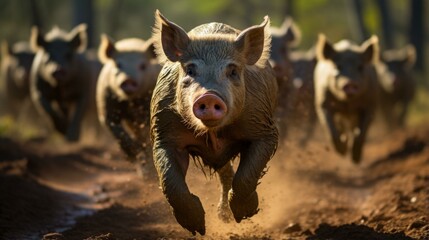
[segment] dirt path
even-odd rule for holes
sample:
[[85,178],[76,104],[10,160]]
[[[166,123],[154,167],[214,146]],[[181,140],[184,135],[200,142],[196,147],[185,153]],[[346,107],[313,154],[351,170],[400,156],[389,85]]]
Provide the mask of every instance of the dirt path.
[[[59,144],[53,145],[44,141],[21,143],[0,137],[0,239],[56,239],[310,239],[429,239],[429,128],[393,133],[385,137],[371,138],[365,151],[362,165],[354,166],[350,160],[338,156],[328,148],[323,137],[318,137],[303,150],[294,143],[289,142],[281,145],[258,189],[260,197],[260,212],[251,219],[239,223],[224,223],[217,219],[216,206],[219,198],[218,181],[215,176],[205,175],[193,164],[186,178],[192,192],[200,197],[206,212],[207,236],[193,236],[177,224],[158,186],[155,174],[149,174],[143,180],[137,176],[132,165],[121,160],[121,156],[114,143],[104,146],[90,147]],[[149,171],[154,171],[153,166],[149,166]]]

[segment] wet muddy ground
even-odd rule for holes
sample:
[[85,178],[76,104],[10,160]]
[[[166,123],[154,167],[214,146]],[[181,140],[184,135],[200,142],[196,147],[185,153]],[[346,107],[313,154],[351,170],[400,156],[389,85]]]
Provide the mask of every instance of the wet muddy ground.
[[349,158],[341,157],[335,154],[320,134],[303,149],[291,140],[281,144],[258,188],[260,199],[260,212],[253,217],[240,223],[224,223],[217,219],[216,208],[219,197],[218,179],[206,170],[205,174],[193,163],[187,177],[191,191],[200,197],[206,212],[206,236],[193,236],[176,222],[159,188],[153,166],[148,163],[146,175],[143,179],[137,175],[132,164],[124,161],[115,143],[95,145],[73,145],[62,143],[52,143],[46,140],[30,141],[20,141],[0,137],[0,239],[225,239],[305,239],[312,240],[333,239],[429,239],[429,126],[393,132],[387,135],[370,136],[362,163],[356,167]]

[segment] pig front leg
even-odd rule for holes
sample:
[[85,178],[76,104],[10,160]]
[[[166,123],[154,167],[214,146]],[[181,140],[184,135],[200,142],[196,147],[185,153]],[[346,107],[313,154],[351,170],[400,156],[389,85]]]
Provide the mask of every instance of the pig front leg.
[[87,106],[87,102],[85,98],[84,97],[80,97],[77,102],[69,125],[67,129],[66,137],[68,141],[70,141],[74,142],[79,140],[82,121]]
[[336,125],[335,124],[331,111],[325,108],[321,107],[317,107],[317,113],[319,117],[322,126],[326,129],[329,134],[331,141],[333,144],[337,152],[341,154],[341,155],[345,155],[347,151],[347,141],[342,141],[340,136],[340,132],[338,130]]
[[143,151],[142,144],[134,140],[125,129],[121,122],[124,117],[125,106],[120,104],[116,101],[109,95],[107,95],[98,102],[99,106],[98,112],[102,117],[99,119],[104,119],[104,123],[118,142],[122,150],[127,156],[127,161],[135,162],[137,155]]
[[106,124],[110,130],[111,132],[118,141],[120,146],[123,151],[127,156],[127,160],[135,163],[137,155],[141,153],[143,151],[142,144],[132,139],[131,137],[121,124],[121,117],[116,115],[108,115],[106,118]]
[[401,107],[400,112],[398,117],[398,121],[399,127],[403,128],[405,126],[406,118],[408,112],[409,102],[408,100],[401,102]]
[[278,142],[278,135],[277,131],[272,131],[272,134],[250,143],[246,151],[242,151],[240,162],[232,183],[232,188],[229,192],[228,201],[229,199],[229,204],[235,219],[238,224],[242,220],[250,217],[254,215],[258,212],[258,196],[256,189],[259,180],[263,174],[264,169],[276,150]]
[[229,222],[232,218],[232,214],[229,207],[228,200],[228,193],[229,191],[232,187],[232,183],[234,175],[234,172],[231,161],[227,163],[227,164],[217,171],[220,180],[221,186],[221,195],[220,200],[218,206],[218,217],[225,222]]
[[49,120],[53,123],[55,130],[64,135],[66,134],[67,126],[67,120],[65,116],[59,112],[59,109],[54,109],[53,105],[53,101],[52,97],[55,90],[51,87],[46,84],[46,82],[38,77],[36,79],[32,79],[30,83],[30,92],[32,100],[36,107],[39,112],[43,115],[49,118]]
[[368,129],[372,120],[372,113],[366,111],[360,114],[359,125],[355,130],[354,133],[354,139],[352,149],[352,159],[355,164],[359,164],[361,160],[361,156],[363,148],[364,143]]
[[205,213],[202,204],[198,197],[192,194],[189,190],[185,180],[186,173],[189,162],[189,156],[187,151],[181,151],[177,150],[173,147],[169,147],[159,141],[155,141],[153,148],[154,164],[157,170],[161,187],[164,195],[171,206],[175,217],[177,221],[181,226],[189,231],[194,235],[198,232],[203,236],[205,233]]
[[44,112],[51,120],[53,124],[55,129],[60,133],[64,135],[66,134],[67,128],[67,119],[62,115],[57,112],[52,106],[52,102],[41,94],[39,94],[38,97],[37,101]]

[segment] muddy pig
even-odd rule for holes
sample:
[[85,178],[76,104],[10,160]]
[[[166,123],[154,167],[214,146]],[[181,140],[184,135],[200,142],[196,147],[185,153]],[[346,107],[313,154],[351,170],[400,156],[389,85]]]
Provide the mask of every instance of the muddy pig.
[[374,65],[379,57],[378,44],[378,38],[374,36],[365,42],[360,47],[346,40],[341,41],[334,45],[332,45],[327,41],[325,36],[321,34],[318,40],[316,51],[318,61],[314,72],[315,98],[316,111],[320,122],[329,134],[330,139],[337,152],[343,155],[347,154],[349,142],[352,145],[351,150],[352,159],[354,163],[360,163],[362,151],[368,129],[373,118],[376,101],[376,91],[377,77]]
[[[275,152],[278,144],[278,134],[273,117],[277,99],[277,82],[268,61],[270,46],[269,21],[267,16],[261,25],[251,27],[241,31],[221,23],[212,23],[201,25],[187,33],[179,26],[165,18],[157,10],[154,31],[156,52],[165,64],[159,75],[151,103],[151,134],[153,145],[153,155],[163,193],[171,206],[174,215],[181,226],[193,233],[205,234],[205,213],[199,198],[191,193],[185,180],[190,157],[217,172],[221,183],[221,197],[218,209],[219,217],[226,221],[232,218],[231,212],[237,223],[258,213],[258,196],[256,188],[267,164]],[[235,175],[230,161],[236,157],[241,158]]]
[[29,79],[29,75],[32,63],[34,58],[34,54],[31,49],[29,43],[24,41],[15,43],[11,47],[5,40],[2,44],[1,67],[1,80],[2,84],[5,84],[5,90],[7,110],[10,114],[16,118],[26,106],[30,104]]
[[384,51],[381,57],[381,62],[377,64],[377,68],[379,75],[380,90],[379,95],[380,109],[385,121],[390,128],[397,127],[403,127],[404,125],[409,105],[415,95],[416,87],[416,82],[412,74],[412,69],[415,63],[416,55],[414,46],[410,45],[400,49]]
[[77,26],[68,33],[55,26],[45,37],[34,26],[32,30],[31,41],[32,48],[37,52],[33,64],[30,77],[30,84],[32,100],[42,114],[48,117],[56,130],[63,135],[70,141],[78,141],[80,136],[81,124],[90,104],[94,105],[96,101],[92,101],[94,80],[93,72],[90,65],[82,53],[86,48],[86,25],[82,24]]
[[152,151],[150,146],[149,125],[150,100],[161,66],[158,64],[151,39],[147,41],[135,38],[130,38],[115,42],[105,35],[103,35],[99,49],[99,58],[104,65],[99,77],[97,84],[97,105],[100,122],[109,129],[130,161],[137,162],[138,155],[143,160],[152,155]]

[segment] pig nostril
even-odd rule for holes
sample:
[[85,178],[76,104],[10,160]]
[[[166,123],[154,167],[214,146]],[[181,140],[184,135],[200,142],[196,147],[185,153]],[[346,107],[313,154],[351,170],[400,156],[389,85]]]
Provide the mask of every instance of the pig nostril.
[[215,107],[214,105],[215,110],[220,110],[222,108],[220,106],[216,104]]
[[199,110],[204,110],[206,108],[205,104],[201,104],[199,108],[201,109]]

